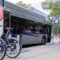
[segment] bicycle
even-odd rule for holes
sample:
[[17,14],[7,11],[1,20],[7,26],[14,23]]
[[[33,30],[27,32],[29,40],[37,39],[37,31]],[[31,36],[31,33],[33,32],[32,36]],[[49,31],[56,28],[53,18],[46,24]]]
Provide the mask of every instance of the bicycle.
[[[5,45],[4,45],[5,51],[4,56],[6,55],[10,58],[17,58],[15,57],[19,56],[19,55],[21,51],[22,46],[21,48],[22,45],[21,44],[21,39],[18,41],[16,37],[11,37],[13,36],[9,37],[11,29],[12,28],[7,28],[7,32],[5,37],[2,39],[4,39],[3,42],[5,40]],[[5,49],[5,47],[6,47],[6,48]],[[4,58],[5,57],[3,57],[3,58]],[[2,58],[1,57],[1,59],[2,59]],[[3,44],[4,44],[4,43],[3,43]]]
[[6,35],[6,45],[7,43],[6,47],[7,45],[6,55],[10,58],[15,58],[20,54],[21,50],[21,40],[17,41],[19,40],[15,37],[8,37],[10,33],[11,29],[9,27]]
[[6,54],[6,49],[5,42],[1,37],[0,40],[0,60],[3,60]]

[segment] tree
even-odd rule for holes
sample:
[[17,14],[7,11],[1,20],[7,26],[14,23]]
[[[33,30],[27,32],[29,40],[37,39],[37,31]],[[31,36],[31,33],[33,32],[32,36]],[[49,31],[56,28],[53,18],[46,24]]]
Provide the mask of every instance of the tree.
[[54,0],[49,1],[51,0],[46,0],[46,1],[42,3],[42,8],[45,9],[50,9],[51,10],[50,15],[54,16],[58,15],[56,16],[60,16],[60,0],[56,0],[52,1]]
[[[42,7],[43,9],[47,9],[48,10],[49,8],[50,12],[50,16],[54,17],[55,16],[59,16],[60,17],[60,0],[46,0],[46,1],[42,3]],[[60,20],[59,18],[59,22],[56,24],[54,24],[53,29],[53,30],[55,34],[60,33]],[[53,19],[51,20],[52,22],[53,24]]]
[[30,4],[27,4],[21,1],[15,4],[18,5],[16,6],[27,8],[31,6]]

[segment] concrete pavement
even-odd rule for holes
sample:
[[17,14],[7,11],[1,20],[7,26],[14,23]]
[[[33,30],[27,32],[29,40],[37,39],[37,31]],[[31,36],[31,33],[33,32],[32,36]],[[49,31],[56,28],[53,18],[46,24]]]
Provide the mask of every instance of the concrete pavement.
[[57,44],[49,44],[36,46],[25,48],[23,48],[21,53],[17,58],[13,59],[11,59],[6,56],[4,60],[60,60],[60,44],[59,43]]

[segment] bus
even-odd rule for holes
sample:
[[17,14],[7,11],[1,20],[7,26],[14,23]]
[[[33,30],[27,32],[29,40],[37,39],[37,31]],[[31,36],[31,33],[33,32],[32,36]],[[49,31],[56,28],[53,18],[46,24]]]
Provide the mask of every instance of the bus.
[[15,36],[16,37],[18,35],[20,35],[20,40],[21,38],[22,45],[37,44],[41,44],[39,43],[45,44],[49,42],[50,44],[51,40],[51,25],[49,20],[46,20],[46,16],[45,16],[42,14],[40,14],[30,11],[27,9],[20,7],[17,6],[9,2],[5,1],[4,3],[4,7],[3,8],[2,0],[0,0],[0,37],[4,35],[5,34],[7,30],[6,29],[7,26],[8,28],[10,23],[10,27],[13,28],[12,33],[11,31],[11,36]]

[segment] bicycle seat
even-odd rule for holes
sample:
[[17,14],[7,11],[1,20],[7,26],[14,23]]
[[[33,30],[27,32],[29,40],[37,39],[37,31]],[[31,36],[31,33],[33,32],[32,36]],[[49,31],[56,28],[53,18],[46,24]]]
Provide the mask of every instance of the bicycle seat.
[[6,27],[7,30],[12,30],[14,28]]

